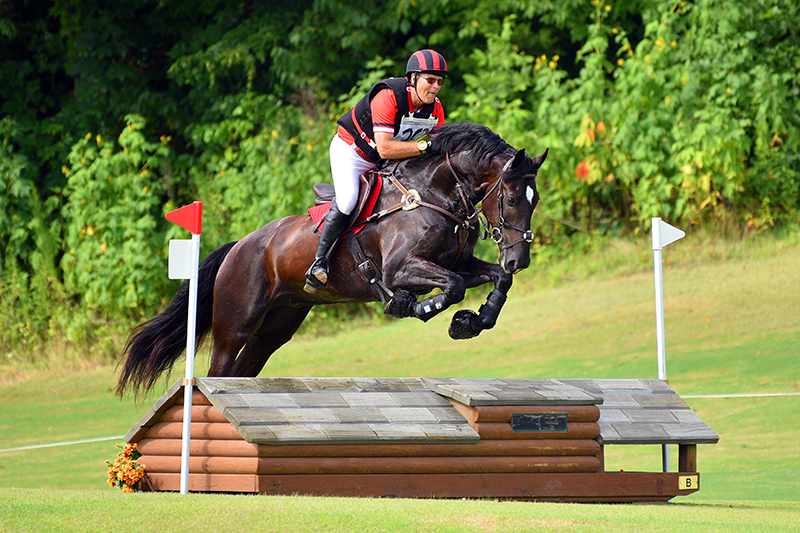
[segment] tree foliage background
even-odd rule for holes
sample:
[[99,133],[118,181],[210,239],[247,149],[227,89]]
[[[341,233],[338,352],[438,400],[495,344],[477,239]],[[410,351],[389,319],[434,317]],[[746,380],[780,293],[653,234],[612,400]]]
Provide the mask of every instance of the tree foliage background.
[[5,352],[35,353],[35,347],[54,338],[98,343],[157,311],[174,294],[175,284],[164,279],[168,239],[186,236],[162,214],[198,199],[204,201],[204,252],[239,238],[275,218],[303,212],[313,202],[312,183],[330,181],[327,148],[338,118],[379,78],[403,75],[406,59],[416,48],[433,47],[446,56],[451,73],[441,95],[449,119],[484,123],[516,147],[552,153],[539,178],[542,201],[535,217],[536,253],[566,253],[598,237],[634,235],[648,228],[650,217],[661,216],[684,228],[704,227],[738,237],[796,220],[800,201],[800,87],[800,6],[792,0],[670,0],[373,0],[171,1],[0,0],[0,342]]

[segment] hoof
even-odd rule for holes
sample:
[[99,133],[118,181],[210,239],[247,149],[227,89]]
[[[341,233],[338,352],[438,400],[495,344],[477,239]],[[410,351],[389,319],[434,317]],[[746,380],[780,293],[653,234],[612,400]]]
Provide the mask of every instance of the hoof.
[[453,317],[448,332],[450,337],[455,340],[462,340],[472,338],[478,336],[479,333],[474,332],[470,324],[478,316],[474,311],[468,310],[458,310]]
[[409,292],[399,287],[384,308],[384,314],[398,318],[405,318],[414,316],[414,304],[416,304],[416,296]]

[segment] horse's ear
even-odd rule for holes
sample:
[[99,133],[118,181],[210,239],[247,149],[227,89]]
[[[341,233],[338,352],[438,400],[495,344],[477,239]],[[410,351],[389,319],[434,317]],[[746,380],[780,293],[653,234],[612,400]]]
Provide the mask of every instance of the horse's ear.
[[535,156],[532,160],[534,165],[534,169],[537,170],[539,169],[546,159],[550,148],[546,148],[545,152],[538,156]]
[[511,168],[517,168],[524,163],[527,158],[526,149],[520,149],[516,154],[511,165]]
[[521,149],[516,152],[515,156],[507,161],[503,168],[503,172],[508,172],[509,170],[519,168],[523,163],[527,157],[525,149]]

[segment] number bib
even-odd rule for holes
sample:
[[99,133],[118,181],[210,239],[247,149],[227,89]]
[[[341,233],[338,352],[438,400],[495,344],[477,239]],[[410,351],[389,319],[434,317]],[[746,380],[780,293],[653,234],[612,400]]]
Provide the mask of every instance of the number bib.
[[420,118],[409,115],[401,117],[400,126],[398,132],[394,137],[394,140],[401,141],[408,141],[420,139],[434,129],[438,123],[438,119],[432,115],[428,118]]

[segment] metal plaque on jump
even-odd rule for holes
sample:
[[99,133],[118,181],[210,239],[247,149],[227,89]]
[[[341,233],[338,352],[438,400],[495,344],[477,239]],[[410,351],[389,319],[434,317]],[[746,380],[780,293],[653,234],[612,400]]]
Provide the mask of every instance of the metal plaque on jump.
[[558,432],[564,432],[568,430],[567,418],[567,414],[553,413],[555,414],[512,414],[512,431]]

